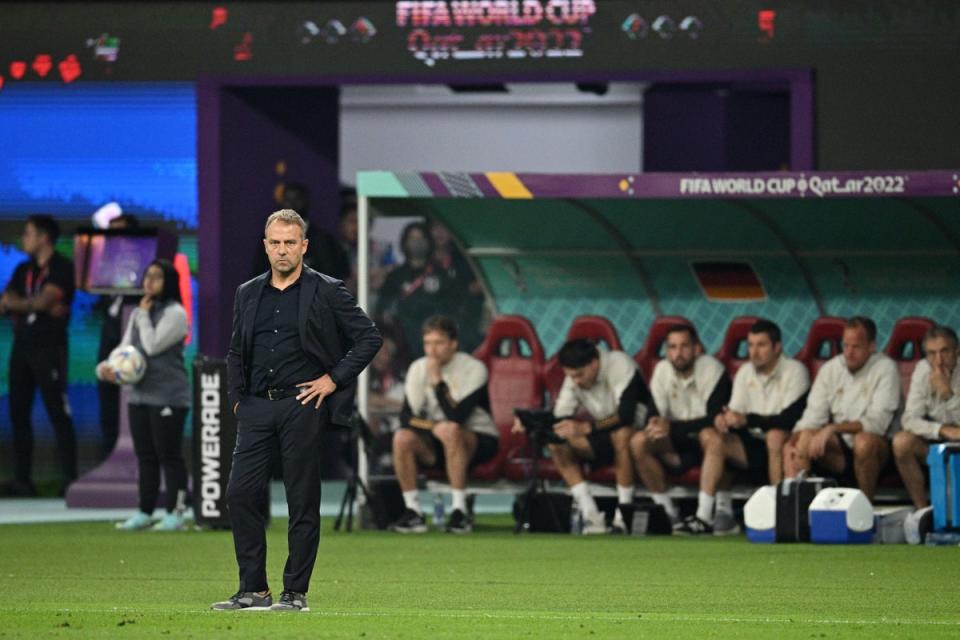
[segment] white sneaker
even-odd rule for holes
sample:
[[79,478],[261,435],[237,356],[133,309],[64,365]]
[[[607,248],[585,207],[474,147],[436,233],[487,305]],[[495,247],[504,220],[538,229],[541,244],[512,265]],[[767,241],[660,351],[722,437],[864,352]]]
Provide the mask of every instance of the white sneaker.
[[932,507],[928,507],[914,511],[904,520],[904,533],[907,544],[921,544],[924,540],[924,535],[930,529],[922,526],[923,517],[932,518]]
[[162,532],[183,531],[187,529],[183,516],[176,513],[168,513],[150,529],[153,531]]
[[605,534],[609,531],[606,525],[605,517],[603,513],[599,512],[592,518],[583,517],[583,527],[581,533],[583,535],[594,535]]
[[115,524],[116,530],[129,531],[135,531],[149,529],[154,523],[152,517],[142,512],[138,511],[138,512],[123,522]]

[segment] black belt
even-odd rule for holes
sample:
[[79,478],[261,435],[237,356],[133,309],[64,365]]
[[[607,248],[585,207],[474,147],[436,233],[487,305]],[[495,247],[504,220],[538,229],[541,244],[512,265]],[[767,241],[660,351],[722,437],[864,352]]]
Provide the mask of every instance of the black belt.
[[298,395],[302,389],[298,387],[290,387],[286,388],[270,388],[262,392],[252,394],[258,397],[270,400],[275,401]]

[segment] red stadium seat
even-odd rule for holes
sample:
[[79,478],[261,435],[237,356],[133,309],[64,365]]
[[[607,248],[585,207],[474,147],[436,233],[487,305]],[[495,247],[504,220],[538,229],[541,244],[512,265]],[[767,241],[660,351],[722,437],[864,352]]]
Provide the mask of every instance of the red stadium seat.
[[655,366],[663,357],[663,348],[669,328],[678,324],[693,325],[689,320],[681,316],[662,316],[655,319],[650,328],[644,344],[634,357],[639,366],[644,379],[649,383]]
[[532,408],[541,407],[543,403],[543,388],[541,380],[541,371],[544,360],[543,347],[532,324],[522,316],[508,315],[498,317],[491,323],[484,341],[474,352],[474,356],[481,360],[487,365],[489,376],[488,387],[492,416],[500,435],[499,449],[495,458],[474,468],[471,475],[475,479],[485,481],[497,481],[504,474],[504,466],[511,453],[523,449],[526,439],[511,433],[515,408]]
[[923,350],[923,338],[927,331],[936,324],[931,320],[923,317],[905,317],[896,322],[884,351],[888,356],[897,361],[900,370],[902,390],[905,398],[907,394],[911,377],[917,362],[924,357]]
[[839,317],[825,316],[816,319],[811,325],[806,341],[795,357],[808,367],[811,380],[815,378],[819,368],[829,360],[842,352],[842,336],[845,323],[845,319]]
[[[596,343],[603,343],[607,350],[623,350],[622,344],[615,327],[607,318],[593,315],[584,315],[574,319],[567,333],[566,341],[577,339],[588,339]],[[555,400],[563,381],[563,373],[556,354],[545,363],[543,370],[543,377],[544,385],[551,401]]]
[[733,319],[729,324],[719,350],[715,353],[715,357],[723,363],[731,377],[735,375],[740,366],[748,360],[747,338],[750,328],[760,319],[755,316],[740,316]]
[[571,340],[584,338],[597,342],[603,342],[608,350],[623,350],[622,344],[615,327],[606,317],[592,315],[583,315],[574,319],[568,331],[566,339]]

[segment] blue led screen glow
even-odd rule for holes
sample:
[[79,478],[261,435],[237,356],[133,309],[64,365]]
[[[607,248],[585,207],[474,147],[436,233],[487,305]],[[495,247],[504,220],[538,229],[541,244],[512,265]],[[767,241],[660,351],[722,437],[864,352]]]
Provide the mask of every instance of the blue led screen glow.
[[[65,229],[57,248],[67,256],[72,256],[71,228],[91,224],[91,215],[107,202],[117,202],[125,212],[137,215],[145,225],[161,225],[179,233],[179,252],[185,254],[191,266],[193,297],[196,301],[196,251],[197,207],[195,90],[192,83],[86,83],[74,85],[8,82],[0,93],[0,285],[5,287],[17,263],[26,258],[18,244],[25,217],[36,212],[54,215]],[[69,354],[69,398],[79,439],[100,438],[99,414],[93,370],[99,339],[100,321],[92,309],[97,297],[79,291],[72,309]],[[10,320],[0,317],[0,438],[9,443],[8,364],[12,335]],[[34,408],[34,425],[37,438],[52,438],[52,431],[38,396]],[[195,354],[197,329],[195,318],[188,356]]]

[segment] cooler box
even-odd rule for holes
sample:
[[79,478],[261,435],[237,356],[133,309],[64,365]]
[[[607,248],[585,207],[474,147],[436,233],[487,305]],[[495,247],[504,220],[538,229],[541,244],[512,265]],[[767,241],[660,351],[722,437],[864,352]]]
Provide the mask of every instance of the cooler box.
[[744,521],[748,540],[757,543],[776,543],[777,485],[768,485],[760,487],[749,499],[744,506]]
[[874,512],[871,503],[860,490],[849,488],[825,488],[818,493],[811,504],[809,510],[811,541],[815,543],[838,544],[856,544],[873,542],[874,533]]

